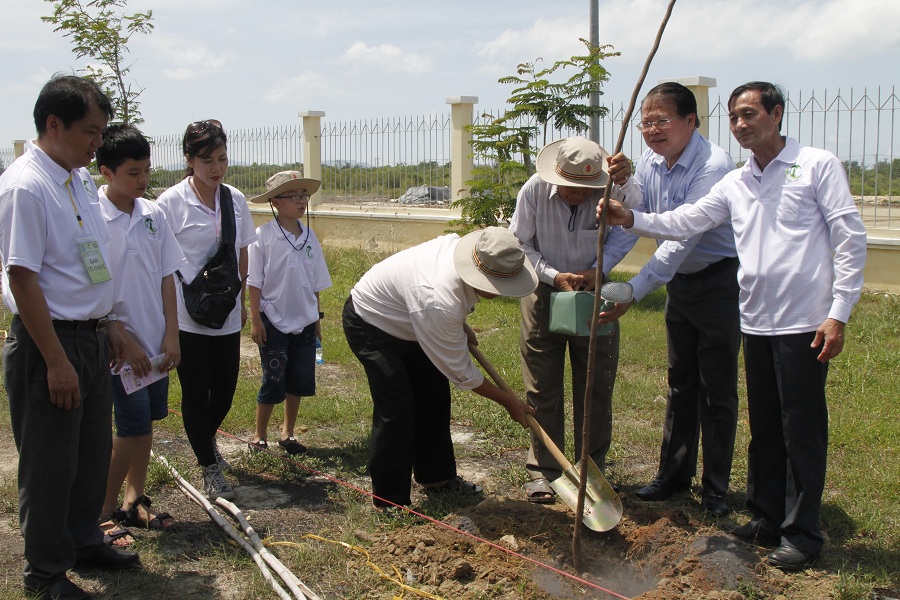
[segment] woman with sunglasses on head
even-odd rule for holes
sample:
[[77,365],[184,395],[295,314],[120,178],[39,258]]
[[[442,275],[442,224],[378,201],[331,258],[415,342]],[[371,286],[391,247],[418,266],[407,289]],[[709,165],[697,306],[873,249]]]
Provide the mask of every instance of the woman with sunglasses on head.
[[[228,168],[227,137],[218,120],[191,122],[183,136],[183,150],[187,164],[187,177],[158,197],[158,204],[165,210],[168,222],[189,263],[181,272],[179,287],[184,288],[216,253],[223,235],[223,219],[231,219],[221,211],[223,190],[230,192],[234,223],[234,246],[237,251],[237,268],[241,281],[245,280],[248,270],[248,246],[258,238],[244,194],[223,182]],[[240,357],[240,331],[247,319],[243,285],[238,301],[219,330],[199,324],[189,314],[184,301],[183,289],[177,295],[182,361],[177,370],[182,390],[182,413],[187,436],[203,473],[205,490],[211,501],[218,497],[234,499],[234,492],[221,471],[230,467],[220,454],[216,442],[216,432],[230,410],[237,383]]]

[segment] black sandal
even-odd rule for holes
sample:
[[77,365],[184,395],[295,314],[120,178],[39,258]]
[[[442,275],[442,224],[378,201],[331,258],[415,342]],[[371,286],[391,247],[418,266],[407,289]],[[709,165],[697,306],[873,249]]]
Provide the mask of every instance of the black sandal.
[[[134,500],[130,508],[124,511],[126,516],[120,522],[128,526],[152,530],[157,530],[164,531],[173,529],[177,524],[173,516],[167,512],[159,513],[152,517],[149,521],[140,517],[137,506],[144,506],[146,513],[150,514],[149,510],[151,505],[151,500],[143,494]],[[172,524],[164,525],[165,520],[171,520]]]
[[307,448],[297,440],[293,435],[284,440],[279,440],[278,444],[286,450],[289,455],[294,455],[303,453],[307,451]]

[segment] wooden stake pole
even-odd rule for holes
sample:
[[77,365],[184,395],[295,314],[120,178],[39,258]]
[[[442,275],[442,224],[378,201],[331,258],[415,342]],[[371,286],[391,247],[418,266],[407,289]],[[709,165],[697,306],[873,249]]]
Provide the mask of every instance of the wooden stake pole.
[[[603,279],[603,247],[607,233],[608,221],[606,210],[611,192],[612,180],[606,186],[601,202],[602,212],[600,220],[597,253],[597,262],[595,278],[594,303],[590,334],[588,366],[584,400],[580,481],[575,522],[572,553],[575,569],[580,572],[582,568],[581,544],[582,522],[581,516],[584,508],[589,452],[591,409],[593,391],[594,371],[596,362],[597,346],[598,315],[601,303],[601,290]],[[641,89],[652,61],[659,47],[661,39],[675,4],[676,0],[670,0],[664,17],[657,33],[656,38],[632,94],[628,108],[623,120],[617,143],[613,152],[613,156],[621,152],[627,127],[630,121]]]

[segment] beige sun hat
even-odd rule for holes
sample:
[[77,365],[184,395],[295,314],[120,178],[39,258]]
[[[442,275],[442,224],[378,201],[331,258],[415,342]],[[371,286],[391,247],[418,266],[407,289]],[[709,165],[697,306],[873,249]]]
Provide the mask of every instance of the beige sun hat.
[[550,143],[543,148],[538,155],[536,163],[537,172],[541,179],[548,183],[562,186],[588,188],[604,188],[609,179],[607,160],[608,154],[604,149],[594,142],[582,137],[570,137]]
[[514,234],[501,227],[489,227],[469,234],[460,239],[454,254],[454,262],[456,270],[465,283],[481,291],[511,297],[523,297],[532,293],[537,287],[538,279],[533,267]]
[[303,178],[301,172],[297,171],[283,171],[271,176],[265,183],[267,192],[250,199],[251,203],[263,203],[269,201],[273,198],[287,191],[300,190],[304,190],[311,195],[319,189],[321,181],[313,179]]

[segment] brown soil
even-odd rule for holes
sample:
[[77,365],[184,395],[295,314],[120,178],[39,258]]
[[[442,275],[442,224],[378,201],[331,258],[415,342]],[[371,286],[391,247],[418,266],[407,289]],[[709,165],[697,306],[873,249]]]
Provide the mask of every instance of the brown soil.
[[[705,517],[689,494],[661,503],[640,503],[629,493],[622,493],[625,515],[617,528],[604,534],[583,529],[581,581],[566,576],[577,574],[572,565],[572,515],[563,504],[543,506],[526,502],[519,487],[496,475],[499,467],[522,461],[521,451],[480,457],[477,449],[488,444],[476,431],[454,427],[461,476],[484,484],[484,499],[475,505],[462,504],[440,524],[415,517],[372,517],[372,528],[355,532],[357,544],[367,550],[373,563],[392,576],[396,568],[407,585],[439,597],[467,600],[487,598],[517,599],[638,597],[648,599],[824,598],[833,596],[835,574],[815,569],[789,576],[765,565],[765,549],[747,545],[722,532],[717,521]],[[137,531],[144,569],[118,573],[75,571],[72,579],[101,598],[226,598],[241,599],[258,597],[259,583],[248,592],[255,568],[249,561],[231,560],[224,564],[220,547],[230,543],[204,512],[172,485],[153,490],[154,506],[178,516],[178,531],[164,533]],[[343,494],[368,507],[368,499],[356,492],[344,492],[326,478],[309,472],[290,484],[242,470],[241,463],[250,457],[241,439],[222,437],[219,445],[235,467],[237,505],[249,516],[255,529],[272,540],[309,544],[302,534],[321,533],[324,537],[339,538],[347,516],[335,500]],[[8,429],[0,434],[0,479],[8,484],[4,496],[14,499],[0,505],[0,598],[20,598],[22,541],[18,532],[14,491],[16,455]],[[351,553],[337,571],[347,576],[322,578],[302,573],[302,564],[294,571],[323,598],[348,598],[343,582],[370,572],[360,555]],[[182,467],[182,475],[197,486],[199,476],[191,465],[186,441],[158,436],[154,450]],[[342,373],[336,365],[323,366],[318,385],[341,385]],[[372,586],[365,598],[399,598],[401,589]],[[413,506],[422,510],[431,501],[416,490]],[[327,461],[329,448],[311,448],[309,456]],[[369,481],[362,474],[352,484],[366,489]],[[742,501],[737,496],[729,499],[735,507]]]

